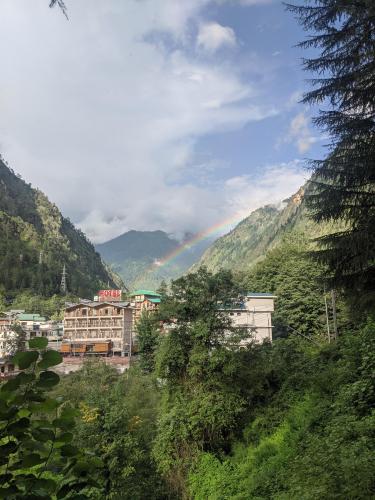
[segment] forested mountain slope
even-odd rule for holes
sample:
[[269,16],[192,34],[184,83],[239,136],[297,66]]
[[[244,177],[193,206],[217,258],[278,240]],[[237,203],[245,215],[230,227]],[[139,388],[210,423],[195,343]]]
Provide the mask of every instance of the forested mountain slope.
[[310,238],[318,237],[328,232],[330,228],[328,224],[317,224],[308,218],[304,200],[306,186],[303,186],[292,196],[284,202],[284,208],[278,209],[273,206],[267,206],[257,209],[235,227],[232,231],[215,241],[213,245],[205,252],[199,262],[193,266],[193,270],[197,269],[200,265],[204,265],[211,271],[215,272],[222,268],[241,272],[251,267],[264,257],[267,251],[275,247],[283,238],[288,231],[297,230],[306,233]]
[[33,188],[6,166],[0,157],[0,291],[12,295],[24,290],[30,290],[38,294],[47,296],[59,292],[59,288],[63,266],[66,265],[68,291],[79,296],[89,296],[105,285],[115,286],[116,278],[104,265],[98,253],[80,230],[76,229],[70,221],[62,216],[57,207],[40,191]]

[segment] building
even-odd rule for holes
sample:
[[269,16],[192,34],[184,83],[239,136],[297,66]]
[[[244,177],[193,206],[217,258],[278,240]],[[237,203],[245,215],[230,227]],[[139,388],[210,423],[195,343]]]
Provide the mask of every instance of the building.
[[12,354],[13,354],[13,345],[18,335],[13,331],[12,327],[14,323],[14,321],[9,315],[5,315],[7,316],[0,317],[0,361],[3,360]]
[[19,324],[26,335],[26,340],[30,340],[30,339],[40,335],[41,330],[46,323],[47,323],[47,319],[43,316],[33,313],[31,314],[23,312],[16,316],[17,325]]
[[18,373],[15,369],[15,367],[9,358],[16,352],[18,334],[13,330],[13,326],[16,322],[17,314],[24,311],[20,311],[10,311],[1,314],[0,319],[0,380],[8,378]]
[[72,304],[66,307],[64,314],[64,331],[63,342],[61,346],[61,352],[65,355],[81,356],[88,355],[98,355],[107,356],[111,355],[120,356],[130,356],[133,350],[133,310],[129,302],[117,301],[112,302],[86,301],[81,301],[80,303]]
[[267,339],[267,340],[272,341],[272,314],[274,311],[274,302],[276,296],[266,293],[246,293],[238,302],[234,302],[230,307],[225,309],[229,314],[235,327],[246,328],[249,332],[253,340],[258,343],[262,342]]
[[147,290],[137,290],[131,294],[130,293],[131,304],[134,309],[134,324],[137,322],[141,315],[145,311],[155,311],[158,307],[160,303],[161,299],[161,295],[155,292]]

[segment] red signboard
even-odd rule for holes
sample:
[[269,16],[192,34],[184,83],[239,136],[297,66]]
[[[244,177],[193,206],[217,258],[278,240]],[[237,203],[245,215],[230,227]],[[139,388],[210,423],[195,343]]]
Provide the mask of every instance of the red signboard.
[[100,290],[98,293],[99,297],[99,301],[120,301],[121,299],[121,294],[122,294],[121,290]]

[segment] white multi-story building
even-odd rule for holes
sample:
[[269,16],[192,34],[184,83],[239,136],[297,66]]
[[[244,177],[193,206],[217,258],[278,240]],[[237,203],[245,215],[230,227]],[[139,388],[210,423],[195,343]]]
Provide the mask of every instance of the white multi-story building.
[[243,328],[248,330],[251,339],[258,343],[260,343],[267,339],[272,342],[272,314],[274,311],[274,302],[276,296],[266,293],[246,293],[240,300],[235,302],[232,306],[225,308],[232,320],[234,327]]

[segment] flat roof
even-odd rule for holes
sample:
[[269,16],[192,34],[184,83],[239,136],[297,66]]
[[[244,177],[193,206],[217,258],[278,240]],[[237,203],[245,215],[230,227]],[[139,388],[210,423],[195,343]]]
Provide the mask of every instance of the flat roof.
[[17,315],[17,319],[21,321],[46,321],[46,318],[37,314],[28,314],[22,313]]
[[130,296],[141,295],[151,296],[156,297],[161,297],[161,295],[156,292],[153,291],[140,289],[141,290],[137,290],[131,293]]
[[261,293],[247,292],[245,293],[246,297],[259,298],[276,298],[276,296],[274,294],[270,293]]

